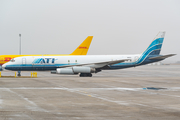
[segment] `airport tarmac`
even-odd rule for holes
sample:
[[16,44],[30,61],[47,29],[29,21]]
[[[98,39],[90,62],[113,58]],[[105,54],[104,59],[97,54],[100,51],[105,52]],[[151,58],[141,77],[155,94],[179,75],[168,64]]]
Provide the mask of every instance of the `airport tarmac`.
[[[172,66],[174,65],[163,65],[161,66],[144,66],[119,70],[104,71],[94,74],[92,78],[78,77],[78,75],[62,75],[50,74],[50,72],[37,72],[38,78],[0,78],[0,120],[180,120],[180,65]],[[10,71],[2,71],[2,75],[14,75],[14,72]],[[31,72],[22,72],[22,75],[26,76],[30,76]]]

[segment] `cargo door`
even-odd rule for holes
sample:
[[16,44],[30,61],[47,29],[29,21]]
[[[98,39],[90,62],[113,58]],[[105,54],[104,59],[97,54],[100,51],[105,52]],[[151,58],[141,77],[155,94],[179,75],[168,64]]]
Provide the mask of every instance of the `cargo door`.
[[25,70],[26,68],[26,58],[22,58],[22,70]]

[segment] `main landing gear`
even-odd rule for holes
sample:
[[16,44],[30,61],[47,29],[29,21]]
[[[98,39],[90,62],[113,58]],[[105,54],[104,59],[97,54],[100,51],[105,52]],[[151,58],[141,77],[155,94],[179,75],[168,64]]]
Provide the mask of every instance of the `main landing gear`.
[[20,77],[21,75],[21,71],[18,71],[18,72],[17,76]]
[[92,74],[90,73],[80,73],[80,75],[78,76],[83,77],[92,77]]

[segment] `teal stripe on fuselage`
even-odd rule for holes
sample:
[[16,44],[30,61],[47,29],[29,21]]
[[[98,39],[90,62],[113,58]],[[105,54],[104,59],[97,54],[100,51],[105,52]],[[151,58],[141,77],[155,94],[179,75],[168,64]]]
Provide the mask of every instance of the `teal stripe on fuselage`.
[[10,70],[15,70],[13,71],[19,70],[24,71],[22,70],[27,70],[31,71],[35,70],[39,71],[40,70],[56,70],[57,68],[69,65],[75,65],[79,63],[72,63],[70,64],[52,64],[46,65],[48,64],[44,65],[46,64],[41,64],[37,65],[36,63],[36,65],[32,64],[27,64],[25,65],[23,64],[9,65],[6,66],[5,69]]
[[162,44],[160,45],[162,45],[164,38],[159,38],[155,40],[149,45],[149,47],[143,52],[142,56],[152,47],[158,45]]
[[115,69],[119,69],[123,68],[132,67],[136,66],[150,63],[158,61],[159,60],[150,60],[147,58],[152,57],[159,55],[162,45],[164,38],[157,38],[159,39],[155,39],[143,53],[140,57],[136,62],[124,63],[120,63],[112,65],[110,65],[110,68]]
[[43,58],[37,58],[39,59],[35,59],[32,63],[37,63]]
[[147,49],[157,44],[162,44],[164,39],[165,38],[159,38],[155,40],[149,45],[149,47]]
[[145,59],[150,57],[155,56],[150,54],[154,51],[156,51],[160,50],[162,45],[160,44],[161,45],[156,45],[150,48],[150,50],[149,48],[147,52],[146,50],[136,62],[124,63],[120,63],[112,65],[110,66],[118,66],[116,65],[120,66],[118,65],[127,66],[125,65],[129,66],[133,66],[141,64],[142,62],[146,62],[146,60]]
[[154,52],[152,51],[160,50],[162,45],[161,43],[160,45],[156,45],[152,47],[147,51],[144,53],[143,54],[136,62],[136,64],[140,64],[145,61],[146,58],[151,56],[152,57],[156,55],[150,54],[150,53]]

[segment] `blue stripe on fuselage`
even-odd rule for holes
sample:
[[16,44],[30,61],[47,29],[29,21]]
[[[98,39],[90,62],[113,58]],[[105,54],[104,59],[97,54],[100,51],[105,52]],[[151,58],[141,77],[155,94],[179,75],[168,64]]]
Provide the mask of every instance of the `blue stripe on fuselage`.
[[[152,55],[156,56],[158,55],[154,53],[160,53],[160,52],[162,45],[161,43],[160,45],[156,45],[152,47],[149,49],[144,53],[143,54],[136,62],[136,64],[141,64],[142,62],[146,62],[145,59],[150,55],[151,55],[152,58]],[[152,52],[154,51],[159,51],[157,52]],[[149,53],[153,53],[151,54]]]
[[32,64],[28,64],[24,65],[23,64],[9,65],[8,65],[4,68],[8,70],[18,71],[16,70],[27,71],[38,71],[51,70],[55,70],[60,67],[68,65],[75,65],[79,63],[72,63],[70,64],[52,64],[46,65],[48,64],[44,65],[46,64],[34,64],[36,65]]
[[161,61],[159,60],[149,60],[150,56],[151,57],[159,56],[161,49],[164,38],[157,38],[159,39],[155,39],[143,53],[140,57],[136,62],[122,63],[120,63],[108,66],[112,69],[120,69],[124,68],[133,67],[137,66],[151,63]]

